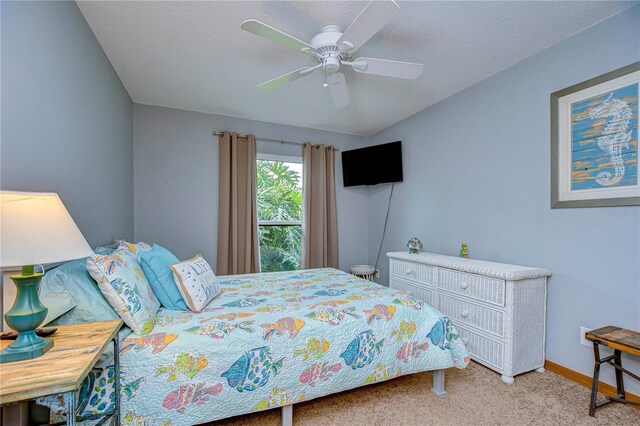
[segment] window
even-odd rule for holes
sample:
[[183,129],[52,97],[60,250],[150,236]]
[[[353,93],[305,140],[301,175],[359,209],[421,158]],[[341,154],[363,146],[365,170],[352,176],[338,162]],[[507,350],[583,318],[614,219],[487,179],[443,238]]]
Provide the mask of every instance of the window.
[[257,163],[257,200],[261,267],[261,271],[266,272],[295,270],[300,269],[302,237],[302,167],[301,160],[291,157],[273,157],[259,156]]

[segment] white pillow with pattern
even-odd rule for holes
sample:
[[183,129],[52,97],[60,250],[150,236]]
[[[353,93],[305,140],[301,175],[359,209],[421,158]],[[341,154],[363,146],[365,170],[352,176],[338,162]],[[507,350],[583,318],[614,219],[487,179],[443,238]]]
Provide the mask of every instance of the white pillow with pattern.
[[129,327],[137,334],[147,334],[152,331],[157,311],[161,305],[155,296],[134,254],[129,250],[118,249],[110,255],[94,255],[88,258],[86,264],[88,272],[97,283],[102,293],[112,307]]
[[199,254],[191,259],[169,265],[174,272],[174,279],[181,294],[190,310],[197,312],[202,311],[210,301],[220,294],[219,285],[211,267],[202,256],[203,255]]
[[132,243],[128,242],[124,240],[118,240],[118,249],[122,249],[131,251],[138,258],[140,252],[150,251],[152,249],[151,245],[144,242]]

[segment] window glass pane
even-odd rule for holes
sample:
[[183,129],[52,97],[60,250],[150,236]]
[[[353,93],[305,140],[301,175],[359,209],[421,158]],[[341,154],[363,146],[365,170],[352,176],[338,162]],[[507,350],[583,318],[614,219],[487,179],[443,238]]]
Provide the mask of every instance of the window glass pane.
[[302,164],[275,161],[257,160],[257,192],[258,220],[302,221]]
[[261,272],[287,271],[300,269],[301,249],[301,226],[298,225],[294,226],[259,226],[261,268]]
[[[302,221],[302,164],[276,161],[257,160],[257,193],[258,217],[260,221]],[[261,266],[263,272],[295,270],[300,268],[302,230],[300,225],[292,226],[260,226],[259,231]]]

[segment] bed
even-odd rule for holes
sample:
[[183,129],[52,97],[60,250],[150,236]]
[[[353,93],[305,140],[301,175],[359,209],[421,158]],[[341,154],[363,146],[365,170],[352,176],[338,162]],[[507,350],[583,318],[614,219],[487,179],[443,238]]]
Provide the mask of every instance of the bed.
[[469,353],[449,321],[440,312],[405,293],[364,280],[334,269],[312,270],[219,277],[223,293],[211,302],[203,312],[198,313],[160,309],[152,333],[145,336],[131,334],[122,341],[120,351],[123,390],[121,405],[122,424],[167,425],[191,425],[283,406],[283,424],[290,424],[293,404],[303,401],[416,372],[434,370],[434,392],[444,394],[444,369],[451,367],[465,368],[469,361]]

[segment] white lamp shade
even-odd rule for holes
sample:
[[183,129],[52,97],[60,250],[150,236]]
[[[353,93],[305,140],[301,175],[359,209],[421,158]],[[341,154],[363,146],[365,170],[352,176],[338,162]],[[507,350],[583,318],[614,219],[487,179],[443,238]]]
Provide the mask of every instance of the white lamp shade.
[[36,193],[5,191],[0,191],[0,267],[14,267],[26,265],[54,263],[91,256],[93,252],[56,193]]

